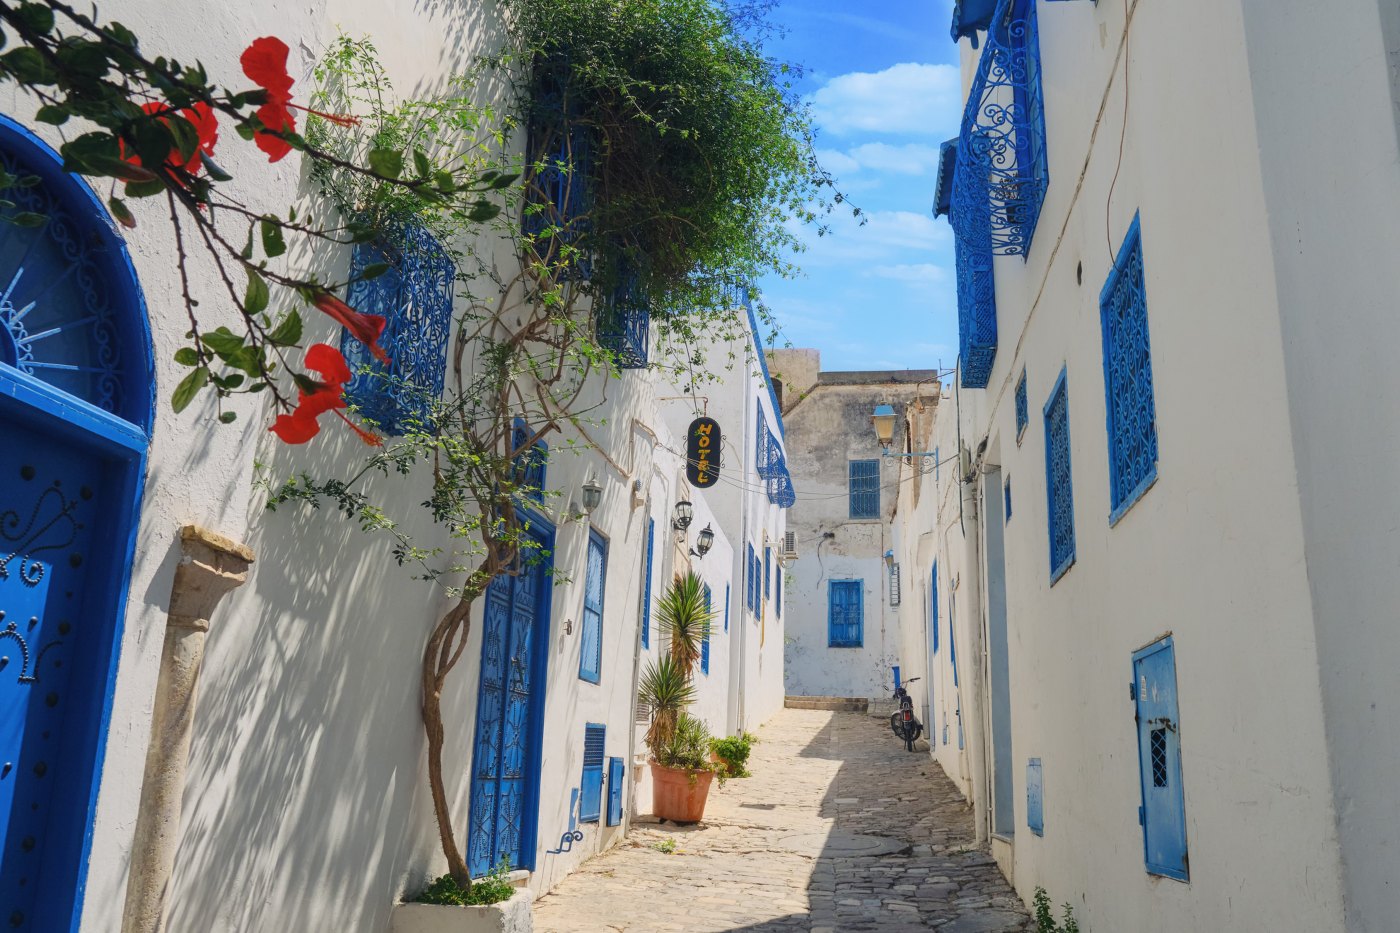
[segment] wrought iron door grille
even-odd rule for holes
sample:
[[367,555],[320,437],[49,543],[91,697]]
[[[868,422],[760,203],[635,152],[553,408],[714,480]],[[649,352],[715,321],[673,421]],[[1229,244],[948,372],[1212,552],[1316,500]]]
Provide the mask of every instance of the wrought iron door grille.
[[1155,728],[1150,733],[1150,747],[1152,782],[1154,787],[1166,787],[1168,783],[1166,728]]

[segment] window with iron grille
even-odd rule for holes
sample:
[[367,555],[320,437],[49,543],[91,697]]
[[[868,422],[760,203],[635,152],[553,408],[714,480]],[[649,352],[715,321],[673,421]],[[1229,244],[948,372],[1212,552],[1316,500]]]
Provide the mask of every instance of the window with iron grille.
[[992,251],[989,240],[956,238],[954,246],[959,329],[960,378],[963,388],[985,388],[989,380],[997,348],[997,320]]
[[763,595],[765,600],[771,598],[771,562],[772,550],[771,546],[765,545],[763,557]]
[[[347,332],[341,334],[340,348],[354,376],[346,389],[346,398],[386,433],[397,436],[415,426],[424,427],[443,390],[456,269],[450,257],[432,235],[422,226],[411,225],[393,230],[374,242],[356,245],[352,253],[351,278],[346,301],[357,310],[382,316],[386,321],[379,343],[390,360],[387,364],[373,357],[367,347]],[[367,267],[378,264],[387,265],[387,270],[372,279],[359,278]]]
[[1004,485],[1004,523],[1008,523],[1012,515],[1012,499],[1009,475],[1005,480]]
[[1052,586],[1069,568],[1075,560],[1075,542],[1067,383],[1067,371],[1063,369],[1044,408],[1048,513],[1048,529],[1050,572]]
[[1111,524],[1115,524],[1157,479],[1158,445],[1139,218],[1135,217],[1100,296],[1104,362],[1110,474]]
[[515,455],[512,464],[512,479],[517,493],[527,499],[542,503],[548,457],[548,445],[541,440],[527,448],[526,444],[533,433],[523,419],[516,418],[512,432],[512,451]]
[[596,323],[596,334],[599,345],[612,351],[615,361],[620,369],[638,369],[647,367],[649,350],[649,303],[640,283],[639,278],[634,269],[624,269],[619,283],[600,305]]
[[777,618],[781,620],[782,612],[782,604],[783,582],[782,569],[780,564],[776,577],[774,586],[775,590],[775,613]]
[[938,573],[937,562],[935,560],[931,574],[930,595],[930,630],[931,654],[935,655],[939,652],[940,642],[938,592]]
[[587,257],[579,253],[579,243],[587,231],[587,215],[591,206],[594,143],[590,129],[576,119],[577,106],[566,79],[567,64],[544,60],[537,64],[533,83],[527,141],[529,165],[525,181],[525,205],[522,215],[522,231],[541,263],[565,278],[588,278],[591,270]]
[[603,606],[606,571],[607,548],[605,539],[595,531],[590,530],[587,559],[582,626],[580,642],[581,650],[579,675],[581,679],[595,684],[600,682],[602,647]]
[[1025,370],[1023,369],[1015,391],[1016,439],[1019,446],[1028,423],[1028,400],[1027,379]]
[[828,647],[863,647],[863,580],[831,580],[829,584],[828,627]]
[[889,602],[892,607],[896,607],[900,605],[902,593],[901,592],[901,582],[900,565],[896,563],[889,568]]
[[849,517],[853,519],[873,519],[880,517],[880,461],[877,459],[849,461]]
[[654,531],[655,519],[648,519],[647,542],[644,565],[641,639],[643,648],[649,648],[649,637],[651,606],[652,571],[653,563]]
[[731,588],[730,584],[726,584],[726,588],[724,608],[724,619],[723,626],[726,633],[729,631],[730,607],[731,597]]
[[701,660],[700,664],[702,674],[708,675],[710,670],[711,636],[711,624],[708,617],[712,609],[710,584],[706,583],[703,589],[704,603],[707,619],[703,626],[701,650]]
[[583,766],[580,790],[579,815],[580,822],[598,822],[601,814],[605,741],[605,725],[588,722],[585,727]]

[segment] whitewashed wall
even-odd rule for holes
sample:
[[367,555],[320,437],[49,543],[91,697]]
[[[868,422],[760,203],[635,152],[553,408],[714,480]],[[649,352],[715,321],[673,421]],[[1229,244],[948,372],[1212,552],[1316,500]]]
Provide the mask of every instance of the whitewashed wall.
[[[938,730],[960,701],[967,733],[965,756],[939,741],[934,754],[986,813],[985,692],[966,663],[985,643],[986,588],[977,502],[1002,490],[983,488],[993,467],[1011,480],[1014,512],[1005,527],[1016,835],[1000,852],[1023,898],[1042,885],[1055,901],[1071,901],[1086,930],[1384,930],[1395,912],[1398,857],[1385,839],[1396,818],[1395,797],[1377,781],[1395,692],[1378,687],[1400,650],[1393,627],[1365,624],[1397,601],[1384,562],[1396,549],[1374,520],[1393,511],[1379,480],[1395,447],[1392,419],[1364,407],[1390,396],[1382,384],[1394,367],[1368,351],[1393,343],[1396,270],[1372,266],[1376,243],[1400,243],[1393,59],[1400,31],[1385,4],[1359,3],[1320,33],[1302,4],[1165,4],[1137,0],[1126,55],[1132,78],[1125,133],[1123,63],[1115,61],[1124,27],[1123,5],[1041,3],[1039,17],[1051,183],[1029,258],[997,259],[999,351],[987,390],[967,390],[939,413],[938,444],[960,435],[976,459],[972,496],[943,492],[935,519],[916,509],[899,535],[906,549],[936,531],[945,647],[949,614],[957,634],[961,690],[949,695],[936,658],[933,719]],[[1160,455],[1158,482],[1110,529],[1099,291],[1133,214],[1140,211]],[[1128,693],[1132,652],[1168,632],[1175,639],[1190,883],[1154,878],[1143,867],[1136,729]],[[1077,559],[1066,576],[1049,586],[1043,406],[1062,367],[1068,374]],[[1045,836],[1026,830],[1025,766],[1031,756],[1044,761]],[[1012,393],[1024,367],[1029,387],[1030,426],[1017,444]]]

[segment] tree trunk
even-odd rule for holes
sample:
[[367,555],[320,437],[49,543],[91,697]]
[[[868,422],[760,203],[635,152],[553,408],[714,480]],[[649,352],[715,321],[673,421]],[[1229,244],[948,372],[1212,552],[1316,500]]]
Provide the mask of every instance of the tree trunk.
[[454,653],[444,651],[444,645],[451,646],[454,634],[464,642],[469,633],[471,603],[464,600],[455,605],[439,622],[426,644],[422,664],[422,719],[427,740],[428,777],[434,812],[440,835],[440,843],[448,864],[448,872],[464,891],[471,888],[470,871],[456,842],[444,779],[442,756],[445,738],[441,706],[442,690],[446,675],[455,661]]

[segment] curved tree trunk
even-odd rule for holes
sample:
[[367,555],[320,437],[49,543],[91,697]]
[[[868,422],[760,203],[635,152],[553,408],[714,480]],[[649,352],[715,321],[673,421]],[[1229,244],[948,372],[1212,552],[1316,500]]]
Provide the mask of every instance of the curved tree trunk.
[[451,608],[437,624],[425,646],[422,664],[422,719],[427,740],[428,777],[433,807],[440,837],[440,843],[448,864],[448,872],[464,891],[471,887],[470,872],[456,840],[444,781],[442,756],[445,738],[441,704],[443,687],[447,674],[461,654],[459,646],[464,645],[470,630],[471,600],[464,598]]

